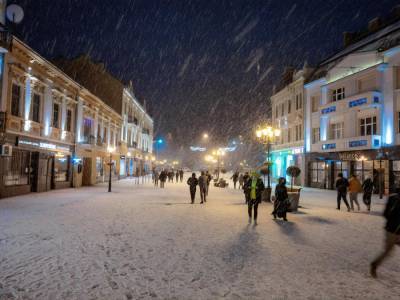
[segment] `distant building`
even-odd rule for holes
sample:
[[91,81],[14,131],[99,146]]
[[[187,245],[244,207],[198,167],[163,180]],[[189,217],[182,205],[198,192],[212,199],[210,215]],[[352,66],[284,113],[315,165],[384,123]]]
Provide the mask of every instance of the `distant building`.
[[[301,70],[287,69],[283,75],[281,83],[277,91],[271,96],[272,120],[272,126],[281,130],[281,135],[276,144],[272,146],[272,176],[274,180],[283,177],[290,179],[286,174],[287,167],[294,165],[304,170],[305,165],[303,156],[304,148],[304,91],[303,87],[306,78],[312,69],[305,67]],[[304,172],[302,172],[300,177],[296,179],[295,184],[304,184]]]

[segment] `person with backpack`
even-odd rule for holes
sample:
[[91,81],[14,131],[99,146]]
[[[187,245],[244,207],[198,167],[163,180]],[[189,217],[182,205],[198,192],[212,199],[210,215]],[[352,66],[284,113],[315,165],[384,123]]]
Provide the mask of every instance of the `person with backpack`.
[[187,183],[189,186],[190,193],[191,199],[191,204],[194,204],[196,191],[196,188],[198,184],[198,180],[195,173],[192,173],[192,175],[189,179],[188,177]]
[[363,193],[363,201],[366,206],[367,206],[367,210],[370,211],[371,205],[371,199],[374,187],[374,185],[372,179],[368,177],[368,178],[365,179],[362,185]]
[[[258,207],[258,206],[261,202],[261,197],[262,193],[265,188],[263,182],[259,176],[255,171],[243,187],[245,193],[249,194],[245,197],[248,198],[248,210],[249,224],[251,224],[252,218],[253,216],[254,221],[254,225],[257,225]],[[253,213],[254,210],[254,215]]]
[[360,182],[355,174],[352,174],[352,175],[349,181],[349,186],[348,191],[349,189],[350,202],[351,210],[354,211],[354,202],[357,206],[359,212],[360,210],[360,206],[358,200],[358,194],[362,189],[361,183]]
[[280,177],[278,181],[278,184],[275,189],[275,194],[274,209],[272,213],[273,214],[275,220],[277,217],[283,218],[284,221],[288,221],[287,218],[287,212],[290,204],[289,202],[286,184],[286,179],[282,177]]
[[382,263],[391,253],[394,249],[395,245],[400,246],[400,188],[396,188],[396,193],[389,196],[384,213],[384,217],[386,218],[385,235],[385,240],[384,249],[381,254],[376,257],[370,265],[370,273],[372,277],[377,278],[377,269]]
[[343,198],[343,201],[347,207],[347,208],[350,213],[350,208],[349,204],[347,200],[347,188],[349,187],[349,183],[347,179],[343,177],[343,173],[339,173],[336,182],[335,186],[337,191],[337,210],[340,210],[341,201]]

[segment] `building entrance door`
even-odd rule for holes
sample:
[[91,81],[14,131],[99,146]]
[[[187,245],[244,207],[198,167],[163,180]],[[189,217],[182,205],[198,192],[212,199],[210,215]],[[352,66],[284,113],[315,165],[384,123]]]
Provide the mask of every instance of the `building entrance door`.
[[82,185],[85,186],[90,186],[91,184],[91,174],[92,164],[92,160],[93,159],[84,157],[83,159],[83,163],[82,180]]

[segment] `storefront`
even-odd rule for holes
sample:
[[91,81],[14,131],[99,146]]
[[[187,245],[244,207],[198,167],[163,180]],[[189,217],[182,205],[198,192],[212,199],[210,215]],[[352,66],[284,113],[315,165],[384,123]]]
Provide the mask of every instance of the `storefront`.
[[[273,151],[271,154],[271,158],[273,163],[272,166],[272,179],[275,183],[279,177],[285,177],[288,182],[292,179],[286,175],[286,169],[290,166],[296,166],[302,169],[303,159],[303,148],[293,148],[291,149],[287,149],[279,151]],[[294,182],[295,185],[301,185],[301,177],[297,177]]]
[[38,139],[13,135],[6,136],[6,143],[12,146],[11,155],[0,157],[0,174],[1,178],[0,183],[0,197],[6,197],[34,192],[41,192],[56,189],[71,187],[72,177],[72,161],[71,161],[73,146],[68,144],[56,143],[45,140]]
[[400,186],[400,147],[396,146],[379,150],[370,150],[346,152],[316,153],[311,153],[306,155],[307,167],[307,175],[306,182],[308,186],[312,187],[328,189],[335,189],[335,182],[339,173],[342,173],[347,179],[354,173],[360,181],[364,181],[367,177],[373,180],[375,188],[375,193],[387,194],[393,191]]

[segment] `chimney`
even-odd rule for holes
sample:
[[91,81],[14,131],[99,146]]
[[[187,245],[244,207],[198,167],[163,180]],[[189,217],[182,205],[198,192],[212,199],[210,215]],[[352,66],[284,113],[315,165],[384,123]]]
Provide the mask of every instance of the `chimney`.
[[369,33],[370,32],[374,32],[378,30],[379,30],[380,27],[382,22],[381,23],[381,18],[377,17],[369,21],[368,26]]
[[355,33],[351,32],[343,32],[343,43],[345,47],[346,47],[353,43],[355,37]]

